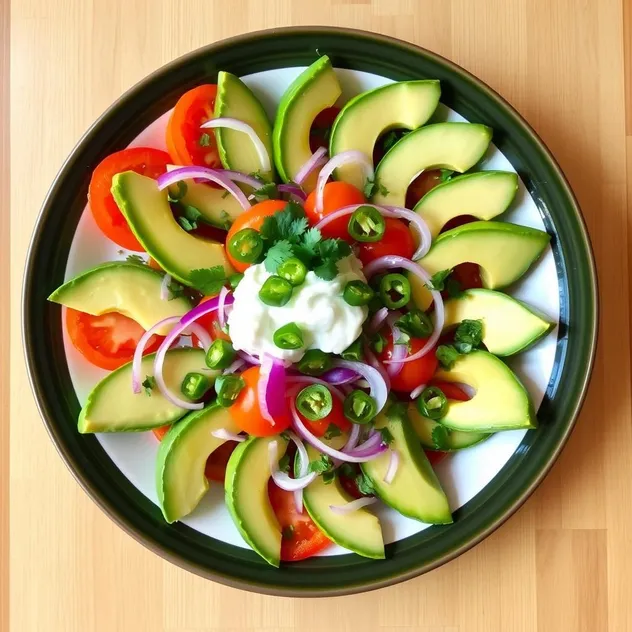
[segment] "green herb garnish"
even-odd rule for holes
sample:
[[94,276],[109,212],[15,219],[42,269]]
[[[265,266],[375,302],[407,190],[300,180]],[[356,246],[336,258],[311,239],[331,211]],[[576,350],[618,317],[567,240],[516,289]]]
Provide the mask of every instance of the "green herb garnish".
[[151,396],[152,395],[152,391],[156,384],[155,379],[153,376],[147,375],[142,383],[142,387],[143,387],[147,396]]
[[219,265],[208,268],[196,269],[191,271],[189,278],[192,286],[206,296],[212,296],[219,293],[226,280],[226,275],[223,266]]

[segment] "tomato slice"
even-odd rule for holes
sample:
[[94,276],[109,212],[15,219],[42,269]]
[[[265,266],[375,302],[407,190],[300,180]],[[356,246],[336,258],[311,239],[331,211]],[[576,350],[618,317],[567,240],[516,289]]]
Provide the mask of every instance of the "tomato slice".
[[412,209],[421,199],[429,191],[441,183],[441,170],[428,170],[423,172],[412,181],[408,188],[406,196],[406,208]]
[[[116,312],[112,312],[97,316],[90,315],[70,308],[66,308],[66,327],[71,341],[75,347],[89,362],[103,369],[113,370],[132,360],[137,345],[145,330],[134,320]],[[164,338],[159,336],[152,336],[143,353],[143,356],[156,350]]]
[[335,106],[323,109],[315,118],[310,129],[310,150],[313,153],[322,146],[328,149],[331,129],[340,109]]
[[[229,459],[238,444],[236,441],[227,441],[209,455],[205,467],[205,475],[207,479],[223,483],[225,479],[226,468]],[[152,431],[156,438],[161,441],[170,429],[171,425],[166,425],[161,427],[153,429]]]
[[[323,210],[319,212],[315,211],[316,192],[314,191],[308,195],[304,208],[310,223],[315,224],[331,213],[346,206],[365,203],[366,199],[363,193],[353,185],[340,181],[336,181],[325,184],[323,199]],[[354,241],[348,233],[348,224],[350,216],[345,216],[332,221],[320,231],[325,238],[339,238],[350,242]]]
[[141,252],[145,250],[133,233],[119,209],[111,193],[112,179],[116,174],[126,171],[132,171],[155,179],[166,171],[167,165],[172,162],[170,156],[166,152],[152,148],[139,147],[122,150],[107,157],[95,168],[90,182],[88,196],[89,204],[95,221],[102,232],[110,239],[125,249]]
[[169,120],[166,138],[167,146],[173,162],[184,165],[198,165],[213,168],[221,167],[221,163],[214,134],[211,129],[202,129],[201,125],[214,117],[215,100],[217,92],[217,86],[213,84],[204,84],[190,90],[180,97]]
[[[436,371],[438,365],[438,361],[433,350],[420,358],[404,363],[400,372],[396,375],[391,377],[391,386],[393,390],[400,392],[409,393],[421,384],[428,383]],[[381,332],[386,340],[386,344],[382,352],[378,355],[378,359],[383,362],[392,358],[394,349],[392,335],[389,329],[386,328]],[[427,339],[411,338],[410,343],[410,355],[414,354],[422,348]]]
[[228,409],[238,427],[250,435],[259,436],[269,436],[281,433],[289,427],[291,423],[289,408],[283,416],[275,419],[275,424],[273,425],[261,415],[258,393],[258,384],[260,377],[260,367],[252,367],[241,373],[246,385],[242,390],[233,405]]
[[414,239],[411,232],[406,223],[398,219],[390,218],[385,218],[385,231],[381,240],[376,242],[367,242],[359,244],[358,249],[358,256],[364,265],[366,265],[374,260],[387,255],[396,255],[411,259],[416,249]]
[[300,515],[296,509],[293,493],[280,489],[270,479],[268,487],[268,494],[274,512],[282,532],[281,552],[280,559],[284,561],[297,561],[309,558],[330,545],[331,541],[322,533],[311,519],[305,508]]
[[[270,216],[286,207],[287,202],[280,200],[267,200],[254,205],[249,209],[239,215],[233,223],[226,237],[226,245],[231,240],[233,236],[241,230],[248,228],[256,230],[260,229],[266,217]],[[226,253],[232,265],[238,272],[243,272],[251,265],[235,260],[231,255],[227,248]]]

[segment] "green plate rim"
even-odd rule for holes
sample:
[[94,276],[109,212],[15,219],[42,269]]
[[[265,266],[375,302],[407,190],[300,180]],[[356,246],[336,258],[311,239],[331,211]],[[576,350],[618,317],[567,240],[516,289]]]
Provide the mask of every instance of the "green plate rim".
[[[201,48],[171,62],[136,84],[103,113],[79,141],[53,182],[36,223],[28,253],[23,290],[23,341],[30,383],[48,433],[74,477],[104,512],[144,546],[183,568],[223,584],[267,594],[304,597],[341,595],[376,589],[415,577],[451,560],[480,542],[513,514],[535,490],[562,451],[577,418],[587,390],[595,355],[598,328],[597,279],[591,245],[579,206],[560,168],[538,135],[502,97],[461,67],[428,50],[387,36],[351,29],[327,27],[287,27],[240,35]],[[150,121],[171,107],[181,92],[214,76],[220,68],[242,75],[271,68],[307,65],[320,51],[330,54],[335,65],[382,74],[396,80],[411,78],[439,78],[442,82],[442,100],[473,122],[483,122],[495,129],[494,142],[516,168],[536,203],[550,233],[560,286],[560,329],[554,368],[540,412],[541,428],[528,434],[498,475],[479,494],[455,512],[455,525],[431,528],[387,546],[387,560],[375,562],[352,555],[318,558],[273,569],[250,551],[218,541],[181,524],[168,525],[161,520],[159,509],[129,483],[93,437],[76,433],[77,399],[71,384],[59,331],[62,316],[59,306],[47,304],[45,298],[63,279],[69,246],[85,199],[89,174],[103,156],[125,145]],[[68,186],[75,179],[79,186]]]

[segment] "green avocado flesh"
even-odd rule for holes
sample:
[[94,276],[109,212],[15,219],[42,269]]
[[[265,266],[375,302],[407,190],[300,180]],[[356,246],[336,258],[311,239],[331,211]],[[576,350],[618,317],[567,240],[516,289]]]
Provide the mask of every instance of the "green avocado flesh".
[[[251,90],[237,77],[231,73],[220,71],[218,75],[218,89],[215,105],[215,118],[225,117],[233,118],[250,125],[266,147],[271,165],[273,164],[272,127],[263,107]],[[216,128],[214,132],[222,165],[227,169],[239,171],[246,174],[257,173],[265,180],[270,181],[274,179],[274,171],[263,171],[263,166],[254,145],[247,134],[226,128]]]
[[[477,264],[481,267],[481,278],[484,287],[490,289],[503,288],[518,280],[541,255],[549,242],[550,236],[545,232],[533,228],[502,222],[480,221],[466,224],[441,234],[434,242],[429,252],[418,262],[431,276],[440,271],[453,268],[462,263],[469,262]],[[414,302],[419,309],[427,309],[431,302],[431,295],[421,280],[409,274]]]
[[378,165],[375,174],[375,180],[378,186],[371,200],[376,204],[404,207],[407,189],[414,178],[422,171],[434,168],[445,168],[462,173],[474,166],[483,156],[489,145],[493,130],[483,125],[478,124],[450,122],[434,124],[419,128],[402,137],[385,155]]
[[414,209],[424,220],[428,226],[433,239],[439,234],[444,225],[454,218],[463,215],[470,215],[482,220],[489,220],[503,213],[509,206],[513,200],[518,188],[518,177],[516,173],[499,171],[482,171],[453,178],[431,189],[417,204]]
[[[385,558],[383,536],[378,518],[365,507],[345,514],[339,514],[332,511],[330,507],[343,506],[354,500],[342,487],[337,476],[329,483],[325,483],[322,476],[318,476],[304,491],[303,499],[305,508],[316,525],[327,537],[337,544],[362,556],[374,559],[381,559]],[[310,461],[320,459],[321,454],[309,445],[308,454]]]
[[[387,504],[405,516],[430,524],[448,524],[453,522],[447,498],[406,414],[390,415],[390,419],[382,412],[375,420],[375,428],[388,428],[393,438],[386,452],[376,458],[361,464],[362,470],[371,480],[377,495]],[[393,450],[397,451],[399,458],[399,464],[394,478],[390,484],[384,482]]]
[[268,482],[270,477],[269,444],[273,441],[278,442],[278,457],[282,457],[287,448],[287,440],[278,435],[271,437],[251,437],[246,441],[238,445],[228,461],[225,482],[225,497],[227,506],[235,524],[243,537],[252,548],[272,566],[278,567],[280,562],[281,530],[268,498]]
[[[416,129],[428,121],[438,105],[441,91],[440,82],[436,80],[419,80],[393,83],[360,94],[350,100],[338,114],[331,131],[330,152],[331,156],[350,150],[362,151],[368,158],[372,160],[374,146],[381,135],[393,129]],[[366,183],[362,169],[352,163],[337,168],[335,175],[336,179],[348,182],[362,191]]]
[[[135,394],[132,389],[132,363],[130,362],[109,374],[94,387],[81,411],[78,422],[79,433],[144,431],[172,423],[186,414],[186,410],[171,403],[162,395],[155,385],[148,394],[143,387],[140,393]],[[201,372],[213,379],[219,372],[206,369],[204,350],[195,348],[179,348],[167,351],[165,358],[163,372],[166,384],[170,390],[184,398],[180,391],[182,382],[189,372]],[[143,357],[141,368],[141,381],[153,376],[153,364],[155,353]]]
[[459,357],[451,370],[439,370],[435,376],[437,380],[467,384],[473,387],[477,393],[468,401],[457,401],[449,400],[446,415],[438,421],[445,427],[466,432],[493,432],[501,430],[522,429],[531,429],[538,425],[527,391],[517,377],[502,361],[492,354],[480,349]]
[[197,237],[184,230],[175,219],[167,198],[167,191],[160,191],[155,180],[131,171],[115,174],[112,183],[112,193],[117,204],[133,232],[150,256],[155,259],[162,268],[174,278],[186,285],[192,285],[191,270],[222,266],[228,276],[234,272],[226,257],[224,248],[222,244]]
[[227,441],[216,437],[212,433],[217,430],[225,430],[231,433],[239,433],[239,429],[236,425],[227,409],[213,403],[203,410],[191,412],[171,427],[161,442],[158,453],[156,465],[156,482],[159,501],[165,519],[170,523],[179,520],[193,511],[207,491],[209,484],[205,474],[205,468],[208,456]]
[[[191,303],[187,298],[181,297],[165,301],[161,297],[161,286],[163,274],[142,264],[122,262],[112,262],[103,264],[84,272],[61,286],[50,295],[48,300],[95,316],[106,314],[110,312],[118,312],[134,320],[147,330],[163,319],[173,316],[182,316],[191,309]],[[169,332],[168,326],[164,331],[159,331],[160,336]]]
[[[186,192],[179,202],[183,205],[195,207],[202,215],[205,222],[224,230],[229,229],[234,220],[245,211],[235,197],[229,194],[225,189],[212,187],[203,183],[197,183],[192,179],[182,180],[186,187]],[[171,171],[180,167],[168,165],[166,170]],[[243,185],[248,194],[252,189]]]
[[483,342],[488,351],[498,356],[509,356],[527,349],[548,333],[554,325],[543,318],[525,304],[504,293],[485,289],[470,289],[456,297],[445,302],[445,318],[444,331],[456,326],[463,320],[483,320]]
[[[293,181],[300,169],[312,156],[309,139],[312,124],[317,115],[323,110],[334,105],[342,92],[335,72],[328,57],[322,56],[298,76],[283,95],[279,104],[273,130],[274,159],[281,179],[286,182]],[[309,193],[315,188],[316,174],[314,173],[303,182],[303,188]]]
[[426,448],[431,450],[452,451],[458,450],[470,447],[483,441],[492,435],[488,433],[464,432],[447,429],[436,421],[422,415],[418,411],[415,404],[411,402],[408,407],[408,415],[411,423],[422,445]]

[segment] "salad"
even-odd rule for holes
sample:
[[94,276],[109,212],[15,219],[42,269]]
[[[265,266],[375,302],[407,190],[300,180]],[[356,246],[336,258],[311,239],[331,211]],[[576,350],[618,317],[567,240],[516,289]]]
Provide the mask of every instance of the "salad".
[[48,300],[63,305],[67,336],[87,361],[109,372],[88,396],[77,421],[79,433],[152,432],[160,442],[156,462],[156,490],[165,521],[172,523],[191,515],[211,485],[224,485],[226,503],[237,529],[255,552],[272,565],[309,558],[335,543],[367,558],[385,558],[384,540],[375,505],[382,502],[410,519],[429,524],[451,524],[451,509],[433,466],[452,452],[478,444],[499,431],[536,428],[536,417],[526,389],[502,359],[525,350],[545,336],[554,326],[533,308],[501,291],[523,276],[549,245],[546,232],[494,219],[509,208],[519,186],[515,172],[471,171],[489,148],[493,131],[482,124],[430,121],[441,99],[438,80],[399,81],[359,94],[340,107],[341,87],[328,56],[322,56],[294,80],[280,101],[273,125],[255,94],[237,76],[220,71],[217,84],[200,85],[179,97],[165,130],[167,151],[149,147],[128,148],[106,157],[92,173],[88,206],[102,234],[132,254],[85,271],[56,289]]

